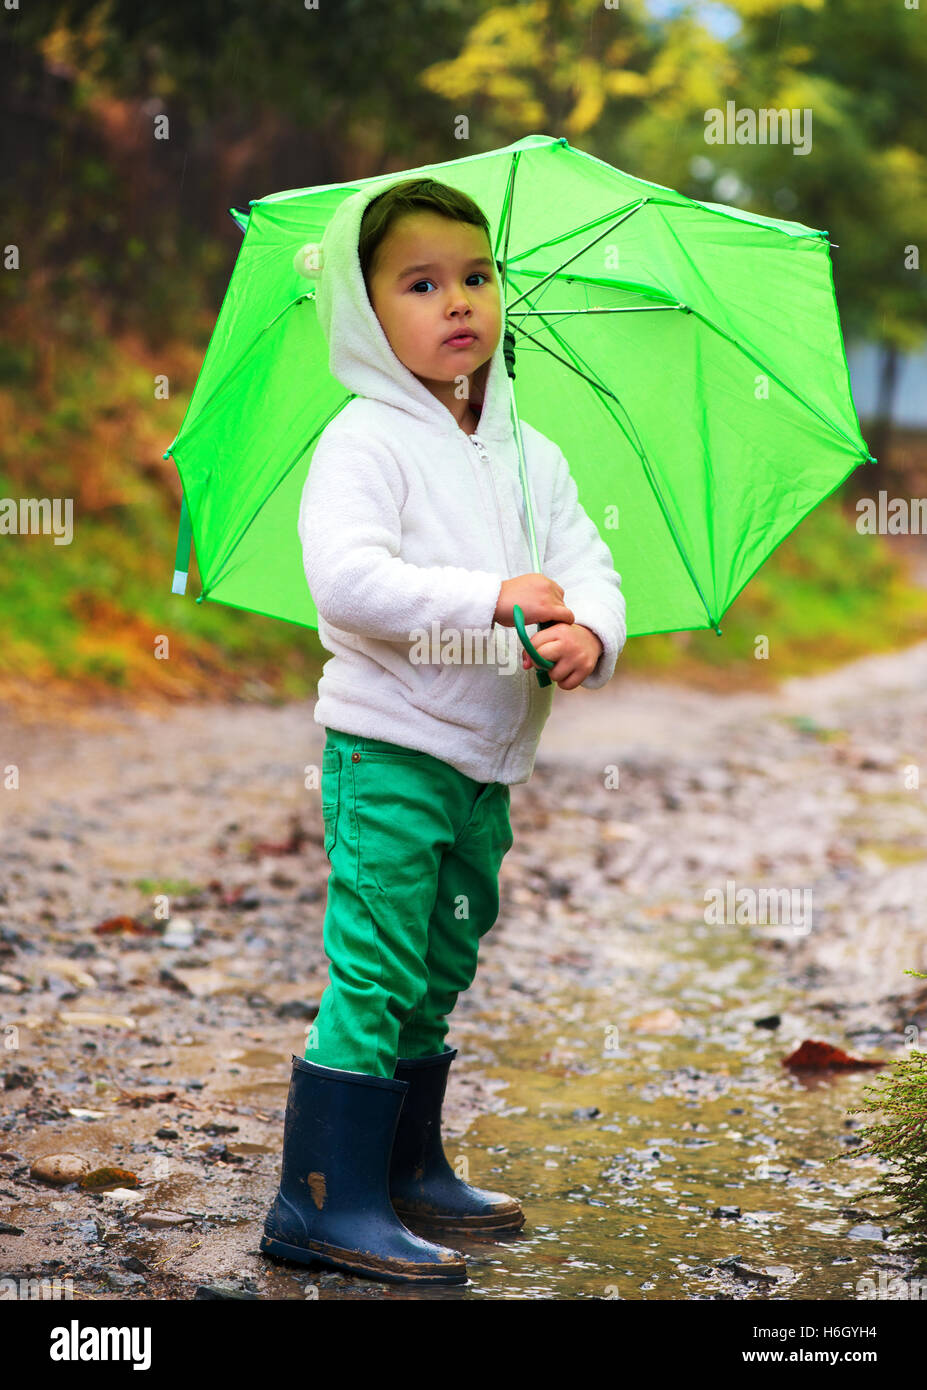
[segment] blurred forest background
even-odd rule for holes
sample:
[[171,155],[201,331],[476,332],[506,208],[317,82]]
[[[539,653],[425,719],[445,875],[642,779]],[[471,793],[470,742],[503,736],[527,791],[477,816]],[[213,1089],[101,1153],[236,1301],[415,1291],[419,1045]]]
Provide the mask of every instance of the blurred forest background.
[[[878,345],[880,366],[875,410],[860,425],[878,464],[859,469],[778,548],[727,613],[722,639],[710,631],[636,638],[624,651],[621,667],[714,686],[753,685],[921,639],[927,634],[927,538],[860,535],[856,527],[856,498],[927,496],[927,440],[891,420],[900,362],[924,349],[927,309],[923,274],[909,254],[927,226],[924,92],[927,87],[927,13],[910,0],[731,1],[723,6],[621,0],[620,8],[589,0],[432,0],[383,5],[357,0],[199,0],[190,6],[141,0],[36,0],[14,9],[8,1],[0,35],[4,143],[0,358],[0,497],[74,497],[74,542],[56,547],[49,536],[0,537],[0,599],[5,619],[0,654],[0,698],[24,705],[119,695],[135,701],[212,697],[279,700],[312,696],[324,654],[313,631],[211,603],[194,603],[201,585],[194,565],[186,598],[171,594],[180,488],[174,463],[161,457],[179,429],[242,238],[227,209],[278,190],[342,181],[492,149],[534,132],[561,137],[627,172],[703,197],[828,230],[845,339]],[[813,151],[797,158],[789,145],[707,145],[704,113],[729,101],[739,107],[812,108]],[[775,660],[754,660],[756,633],[768,634]],[[170,637],[170,660],[153,659],[160,634]],[[156,117],[169,115],[170,139],[155,139]],[[469,141],[454,138],[459,114],[469,118]],[[161,400],[154,380],[164,374],[171,393]]]

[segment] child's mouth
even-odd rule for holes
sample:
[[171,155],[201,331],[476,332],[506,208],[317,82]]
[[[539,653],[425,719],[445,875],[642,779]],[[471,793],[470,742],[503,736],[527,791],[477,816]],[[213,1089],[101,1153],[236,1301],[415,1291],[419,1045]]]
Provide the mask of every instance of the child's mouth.
[[443,345],[454,347],[466,347],[476,342],[476,335],[468,332],[460,334],[446,340]]

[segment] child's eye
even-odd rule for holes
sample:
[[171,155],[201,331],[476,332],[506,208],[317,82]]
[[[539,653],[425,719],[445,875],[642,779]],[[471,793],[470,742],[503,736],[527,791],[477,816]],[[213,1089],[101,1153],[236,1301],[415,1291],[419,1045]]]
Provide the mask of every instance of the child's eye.
[[[413,291],[417,290],[418,286],[425,284],[432,284],[436,283],[429,279],[425,279],[414,283],[410,288]],[[479,276],[485,281],[489,281],[489,276],[482,272],[473,272],[466,278],[471,279],[475,276]]]

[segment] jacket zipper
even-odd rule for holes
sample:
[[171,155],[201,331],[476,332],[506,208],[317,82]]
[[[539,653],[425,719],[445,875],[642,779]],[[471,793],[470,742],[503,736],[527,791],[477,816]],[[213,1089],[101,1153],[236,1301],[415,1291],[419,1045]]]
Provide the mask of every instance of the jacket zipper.
[[501,520],[501,510],[498,493],[495,483],[494,476],[488,451],[484,443],[477,434],[469,436],[470,441],[477,450],[481,460],[487,466],[496,507],[495,513],[499,526],[500,537],[506,568],[510,569],[511,565],[505,540],[504,529]]
[[[475,433],[467,437],[477,451],[482,462],[487,465],[496,506],[496,516],[498,521],[503,553],[507,570],[511,569],[511,563],[509,559],[501,517],[501,509],[489,453],[483,441]],[[531,705],[531,679],[523,681],[523,687],[525,694],[525,704],[522,722],[528,717]],[[507,747],[507,756],[517,740],[517,734]]]

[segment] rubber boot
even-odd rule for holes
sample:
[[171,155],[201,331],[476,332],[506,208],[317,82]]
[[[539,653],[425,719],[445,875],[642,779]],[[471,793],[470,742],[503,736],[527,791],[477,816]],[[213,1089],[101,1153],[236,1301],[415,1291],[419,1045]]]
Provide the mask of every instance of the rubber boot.
[[424,1229],[449,1229],[472,1234],[517,1231],[524,1225],[525,1215],[518,1201],[501,1192],[481,1190],[458,1179],[446,1159],[441,1140],[441,1113],[450,1065],[458,1052],[447,1047],[442,1053],[419,1058],[398,1059],[394,1077],[409,1084],[398,1126],[390,1166],[390,1199],[397,1214]]
[[279,1189],[265,1221],[260,1251],[303,1264],[313,1263],[375,1280],[429,1284],[455,1284],[467,1282],[466,1263],[460,1252],[428,1242],[409,1231],[395,1213],[388,1195],[389,1162],[398,1116],[409,1087],[406,1082],[323,1066],[292,1055],[292,1071],[284,1124],[282,1169]]

